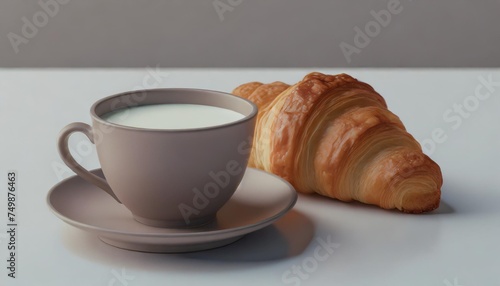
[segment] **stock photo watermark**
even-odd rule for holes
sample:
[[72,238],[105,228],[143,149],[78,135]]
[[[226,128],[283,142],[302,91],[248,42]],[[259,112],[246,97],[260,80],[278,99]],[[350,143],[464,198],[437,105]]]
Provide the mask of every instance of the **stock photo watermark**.
[[111,275],[113,276],[108,282],[107,286],[128,286],[130,281],[132,281],[136,278],[134,275],[128,274],[125,268],[123,268],[119,271],[113,268],[111,271]]
[[49,22],[51,18],[53,18],[61,11],[61,7],[69,3],[71,0],[39,0],[38,3],[40,9],[33,14],[30,18],[23,16],[21,19],[22,24],[20,34],[9,32],[7,36],[14,51],[17,55],[19,53],[21,44],[28,44],[30,40],[34,38],[38,34],[40,29],[44,28]]
[[447,279],[443,280],[444,285],[447,286],[466,286],[462,284],[461,285],[458,281],[458,278],[455,277],[453,280],[453,282]]
[[347,62],[350,63],[354,54],[358,54],[371,43],[371,41],[381,33],[382,29],[387,27],[391,22],[394,16],[400,14],[403,10],[403,6],[399,0],[389,0],[387,3],[387,8],[379,11],[371,10],[370,14],[374,20],[369,21],[364,25],[363,29],[357,26],[353,27],[355,33],[352,44],[342,41],[339,46]]
[[[461,127],[464,121],[472,116],[473,113],[477,111],[484,102],[491,98],[500,86],[500,81],[493,79],[492,73],[485,76],[482,75],[478,77],[478,82],[474,89],[474,93],[465,97],[460,102],[456,102],[449,108],[444,111],[442,115],[443,121],[451,126],[451,130],[456,130]],[[442,127],[437,127],[432,130],[429,138],[426,138],[420,141],[423,150],[428,156],[434,153],[439,145],[447,141],[448,137],[448,133]]]
[[[198,215],[200,211],[208,207],[211,200],[217,198],[220,193],[221,189],[226,188],[234,177],[238,176],[246,169],[235,160],[228,161],[224,170],[220,170],[216,172],[212,171],[208,174],[211,180],[205,184],[201,191],[197,188],[193,188],[192,191],[194,195],[192,201],[192,205],[182,203],[178,205],[178,208],[181,213],[186,225],[191,224],[191,215]],[[254,138],[250,137],[245,141],[240,143],[237,148],[238,153],[242,155],[246,155],[250,153],[253,139]]]
[[293,265],[283,273],[281,279],[284,284],[292,284],[298,286],[304,281],[309,279],[313,273],[317,271],[320,266],[320,264],[328,260],[332,256],[336,249],[341,245],[332,241],[331,235],[327,235],[326,239],[319,237],[315,240],[317,245],[314,249],[313,254],[309,256],[302,259],[301,263]]
[[243,3],[243,0],[213,0],[212,4],[219,18],[220,22],[224,21],[224,14],[227,12],[232,12],[235,8],[236,7]]
[[[134,86],[132,90],[137,90],[137,92],[131,92],[128,96],[124,96],[111,103],[111,109],[115,110],[123,108],[136,106],[145,99],[147,95],[145,90],[159,87],[162,82],[164,82],[168,75],[161,72],[159,65],[154,68],[150,67],[146,67],[146,74],[142,79],[141,84]],[[76,162],[81,165],[85,158],[89,157],[94,152],[94,148],[93,144],[97,145],[101,142],[103,134],[107,134],[112,132],[114,128],[110,126],[108,127],[103,127],[93,131],[93,143],[86,139],[82,139],[73,147],[69,147],[72,155]],[[64,176],[73,174],[71,170],[64,164],[59,161],[52,161],[51,166],[55,174],[59,181],[60,181],[66,177]],[[123,116],[128,116],[128,112],[124,112]]]
[[6,213],[7,220],[6,227],[7,229],[5,234],[6,236],[7,264],[7,268],[8,272],[7,276],[11,278],[16,278],[17,272],[18,261],[17,257],[18,247],[17,243],[18,237],[18,231],[17,227],[18,223],[17,218],[17,210],[18,204],[17,200],[18,188],[17,183],[18,179],[17,172],[12,170],[7,172],[7,215]]

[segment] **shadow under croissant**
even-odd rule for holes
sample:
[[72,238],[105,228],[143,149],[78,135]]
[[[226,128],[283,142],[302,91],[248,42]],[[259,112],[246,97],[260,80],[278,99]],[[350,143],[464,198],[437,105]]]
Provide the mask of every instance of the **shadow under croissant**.
[[447,214],[451,214],[455,213],[455,209],[448,203],[442,198],[441,199],[439,207],[433,211],[417,214],[404,213],[396,209],[384,209],[378,206],[364,203],[358,201],[354,201],[346,202],[335,199],[318,194],[314,193],[315,194],[305,194],[309,199],[321,201],[322,200],[326,201],[330,201],[343,207],[350,208],[357,208],[376,211],[407,215],[432,215]]
[[[68,227],[64,229],[62,236],[64,246],[73,253],[84,258],[106,264],[116,265],[130,269],[146,269],[152,271],[162,271],[166,269],[185,272],[191,269],[197,272],[203,271],[197,266],[199,262],[208,273],[214,269],[208,268],[205,261],[210,260],[212,265],[229,263],[231,269],[243,266],[247,262],[253,262],[279,260],[299,255],[306,249],[314,236],[315,228],[311,220],[298,210],[292,210],[279,220],[270,226],[249,234],[229,245],[214,249],[197,252],[173,254],[163,254],[138,252],[119,249],[105,244],[92,234]],[[223,268],[227,269],[228,265]]]
[[435,210],[431,212],[423,214],[426,215],[432,215],[447,214],[451,214],[455,213],[455,209],[448,203],[442,199],[441,198],[440,206]]

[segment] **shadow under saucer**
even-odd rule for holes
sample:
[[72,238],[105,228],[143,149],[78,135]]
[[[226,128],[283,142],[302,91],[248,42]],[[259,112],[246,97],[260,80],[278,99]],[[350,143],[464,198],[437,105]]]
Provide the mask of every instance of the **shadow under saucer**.
[[[238,241],[223,247],[196,252],[172,254],[149,253],[124,250],[107,245],[98,239],[96,235],[68,227],[64,229],[62,236],[63,243],[66,248],[80,257],[107,264],[119,264],[129,268],[156,270],[165,270],[165,267],[185,270],[193,268],[196,262],[203,263],[208,260],[222,263],[227,262],[243,262],[253,262],[279,260],[299,255],[307,248],[315,233],[315,226],[309,218],[299,211],[291,210],[279,220],[270,226],[246,235]],[[184,262],[189,262],[190,267],[183,266]],[[193,271],[200,271],[200,269],[193,269]]]
[[182,256],[186,257],[208,260],[235,261],[253,261],[276,260],[300,255],[307,247],[313,238],[315,231],[314,225],[308,217],[296,210],[292,210],[281,219],[274,224],[263,229],[247,235],[238,241],[225,247],[218,248],[204,251],[187,253]]

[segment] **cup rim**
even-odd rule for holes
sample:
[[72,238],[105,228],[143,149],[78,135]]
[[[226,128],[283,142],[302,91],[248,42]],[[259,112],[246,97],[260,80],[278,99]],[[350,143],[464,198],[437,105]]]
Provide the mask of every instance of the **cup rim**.
[[[117,128],[134,131],[155,132],[182,133],[185,132],[190,132],[205,131],[224,128],[244,123],[253,119],[258,114],[258,107],[250,100],[225,92],[215,90],[192,88],[157,88],[153,89],[146,89],[127,91],[104,97],[95,102],[90,109],[91,118],[101,124]],[[96,112],[97,107],[104,102],[112,99],[131,94],[146,92],[160,92],[165,91],[171,92],[174,91],[185,91],[217,93],[223,96],[232,97],[236,99],[245,102],[250,105],[252,109],[250,113],[242,118],[237,120],[222,124],[211,126],[193,128],[177,129],[169,129],[147,128],[136,127],[118,124],[107,121],[100,117]]]

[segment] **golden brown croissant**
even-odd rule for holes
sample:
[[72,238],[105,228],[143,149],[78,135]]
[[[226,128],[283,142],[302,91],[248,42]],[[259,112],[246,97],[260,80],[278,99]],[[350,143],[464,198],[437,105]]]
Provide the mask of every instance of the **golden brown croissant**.
[[359,81],[346,74],[326,75],[319,73],[309,73],[303,80],[292,86],[279,82],[265,84],[254,82],[241,85],[234,90],[233,94],[249,99],[258,105],[259,111],[252,152],[249,165],[278,175],[289,181],[300,193],[315,193],[345,201],[354,200],[388,209],[395,208],[405,212],[418,213],[434,210],[439,206],[442,182],[442,175],[439,166],[422,152],[421,146],[406,130],[399,118],[388,110],[384,99],[369,85]]

